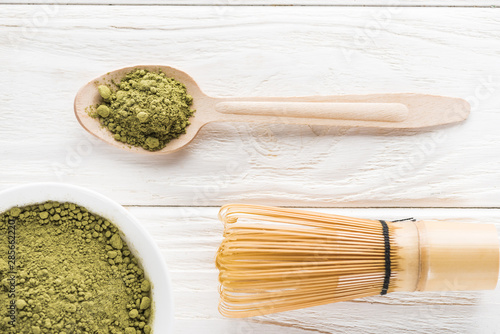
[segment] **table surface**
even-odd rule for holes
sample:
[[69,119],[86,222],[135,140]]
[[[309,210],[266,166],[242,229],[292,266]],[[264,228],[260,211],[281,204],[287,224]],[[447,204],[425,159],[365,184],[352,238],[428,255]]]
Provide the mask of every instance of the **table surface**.
[[[180,0],[174,1],[146,0],[78,1],[0,0],[0,190],[29,182],[56,181],[92,188],[126,206],[149,230],[161,248],[172,275],[177,333],[500,333],[500,290],[484,292],[398,293],[245,320],[225,319],[218,314],[217,272],[212,261],[221,238],[222,226],[216,219],[217,207],[229,201],[303,207],[355,216],[394,219],[408,216],[500,224],[500,11],[496,1],[448,0],[359,0],[354,2],[338,0],[276,0],[271,3],[259,0]],[[410,92],[454,96],[469,100],[473,110],[466,123],[426,131],[371,133],[367,131],[316,126],[228,124],[209,124],[186,149],[166,156],[138,155],[115,149],[89,136],[78,124],[73,114],[73,97],[80,86],[110,70],[136,64],[163,64],[187,71],[207,94],[215,96],[288,96]]]

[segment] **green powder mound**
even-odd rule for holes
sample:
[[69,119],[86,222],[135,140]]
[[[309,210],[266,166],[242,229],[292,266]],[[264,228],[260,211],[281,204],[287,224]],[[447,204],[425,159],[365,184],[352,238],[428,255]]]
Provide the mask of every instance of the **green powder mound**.
[[89,212],[84,208],[71,203],[46,202],[39,204],[12,209],[0,215],[0,333],[71,334],[151,334],[151,285],[139,263],[119,234],[118,230],[110,221]]
[[141,147],[146,150],[153,151],[161,150],[170,141],[177,138],[186,132],[186,127],[190,124],[189,119],[195,111],[190,109],[193,99],[187,92],[185,85],[174,79],[166,77],[162,72],[157,73],[138,69],[127,74],[119,83],[115,84],[116,88],[101,85],[97,88],[104,102],[90,115],[99,119],[102,125],[108,129],[114,136],[115,140],[134,146]]

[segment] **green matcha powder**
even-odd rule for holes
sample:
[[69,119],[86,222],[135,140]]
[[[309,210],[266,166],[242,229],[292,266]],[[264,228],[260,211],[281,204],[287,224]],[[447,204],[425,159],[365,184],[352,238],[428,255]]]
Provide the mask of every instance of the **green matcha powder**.
[[177,138],[186,131],[186,127],[190,124],[189,119],[195,111],[190,109],[193,99],[187,92],[185,85],[174,79],[166,77],[162,72],[156,73],[141,69],[137,69],[129,73],[118,83],[112,86],[100,85],[98,89],[103,101],[91,115],[99,119],[102,125],[110,131],[116,140],[132,146],[137,146],[150,151],[162,150],[169,141]]
[[[12,209],[0,215],[0,268],[0,333],[15,333],[98,334],[151,334],[150,319],[152,318],[151,287],[140,265],[120,236],[117,228],[110,221],[89,212],[84,208],[71,203],[46,202],[39,204]],[[8,239],[7,234],[12,235],[12,226],[15,226],[15,267],[15,285],[12,284],[12,258],[9,259],[9,245],[13,238]],[[12,321],[12,313],[9,307],[13,302],[16,306],[14,327]],[[10,293],[13,286],[15,287],[15,298]]]

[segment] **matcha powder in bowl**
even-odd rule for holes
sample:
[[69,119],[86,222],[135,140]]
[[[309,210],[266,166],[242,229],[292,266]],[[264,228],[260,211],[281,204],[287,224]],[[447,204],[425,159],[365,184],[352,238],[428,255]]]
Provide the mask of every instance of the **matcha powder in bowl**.
[[[12,226],[15,222],[17,255],[16,260],[17,274],[15,292],[17,296],[15,303],[17,310],[17,316],[14,333],[121,333],[126,334],[151,333],[149,322],[151,310],[150,282],[144,277],[144,273],[139,264],[119,235],[117,228],[108,221],[89,212],[84,208],[71,203],[47,202],[39,204],[14,208],[0,215],[0,233],[4,235],[13,234]],[[3,277],[1,283],[4,291],[0,294],[1,305],[8,305],[10,282],[9,277]],[[9,332],[9,316],[4,314],[0,327],[3,333]],[[8,258],[0,259],[0,273],[8,271]],[[3,255],[8,253],[7,244],[3,244],[0,250]],[[4,306],[2,313],[8,311]]]
[[[171,301],[168,275],[160,252],[145,230],[119,205],[100,195],[78,187],[54,184],[42,184],[20,187],[0,193],[0,270],[0,333],[67,334],[139,334],[170,333],[171,311]],[[154,317],[157,310],[163,314],[159,317]]]
[[96,109],[91,112],[91,116],[99,119],[100,123],[112,133],[115,140],[133,146],[141,147],[149,151],[159,151],[170,141],[177,138],[186,132],[186,127],[190,125],[189,118],[196,112],[190,108],[193,102],[192,98],[187,92],[185,85],[173,78],[169,78],[162,72],[153,72],[143,69],[135,69],[124,76],[118,84],[114,82],[110,85],[99,85],[98,89],[103,101]]

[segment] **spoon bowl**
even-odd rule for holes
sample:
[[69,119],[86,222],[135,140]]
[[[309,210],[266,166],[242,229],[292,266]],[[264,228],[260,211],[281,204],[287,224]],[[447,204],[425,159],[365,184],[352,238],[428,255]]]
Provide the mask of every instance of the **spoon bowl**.
[[[79,122],[85,130],[113,146],[137,153],[156,154],[165,154],[174,152],[186,146],[192,141],[203,126],[211,122],[244,122],[277,123],[390,129],[417,129],[455,123],[465,120],[470,112],[470,105],[463,99],[422,94],[403,93],[399,94],[381,94],[329,96],[290,97],[213,98],[203,93],[195,81],[186,73],[168,66],[152,65],[140,65],[120,69],[103,75],[93,80],[81,88],[75,97],[74,108],[75,114]],[[190,120],[191,124],[186,128],[186,133],[168,143],[163,149],[152,152],[117,141],[113,137],[112,133],[101,125],[98,119],[91,117],[89,112],[103,101],[96,87],[103,84],[114,86],[113,82],[118,82],[127,74],[136,69],[143,69],[155,72],[161,71],[168,77],[173,78],[185,85],[188,93],[193,97],[192,109],[197,110]]]
[[[75,98],[74,107],[75,114],[82,127],[90,133],[103,140],[111,145],[134,152],[150,154],[169,153],[179,150],[193,140],[201,128],[206,124],[206,120],[203,116],[206,105],[210,103],[210,98],[203,93],[195,82],[188,74],[173,68],[166,66],[154,66],[140,66],[128,67],[107,73],[91,81],[80,89]],[[118,82],[127,74],[136,69],[144,69],[153,72],[162,71],[166,76],[177,80],[185,85],[189,94],[193,97],[193,103],[191,108],[197,110],[194,117],[189,118],[191,123],[186,129],[186,133],[182,135],[178,138],[169,142],[166,147],[159,151],[153,152],[144,149],[140,147],[135,147],[115,140],[112,133],[106,128],[101,125],[98,119],[91,117],[89,113],[89,107],[100,105],[103,101],[96,87],[103,84],[114,87],[114,82]]]

